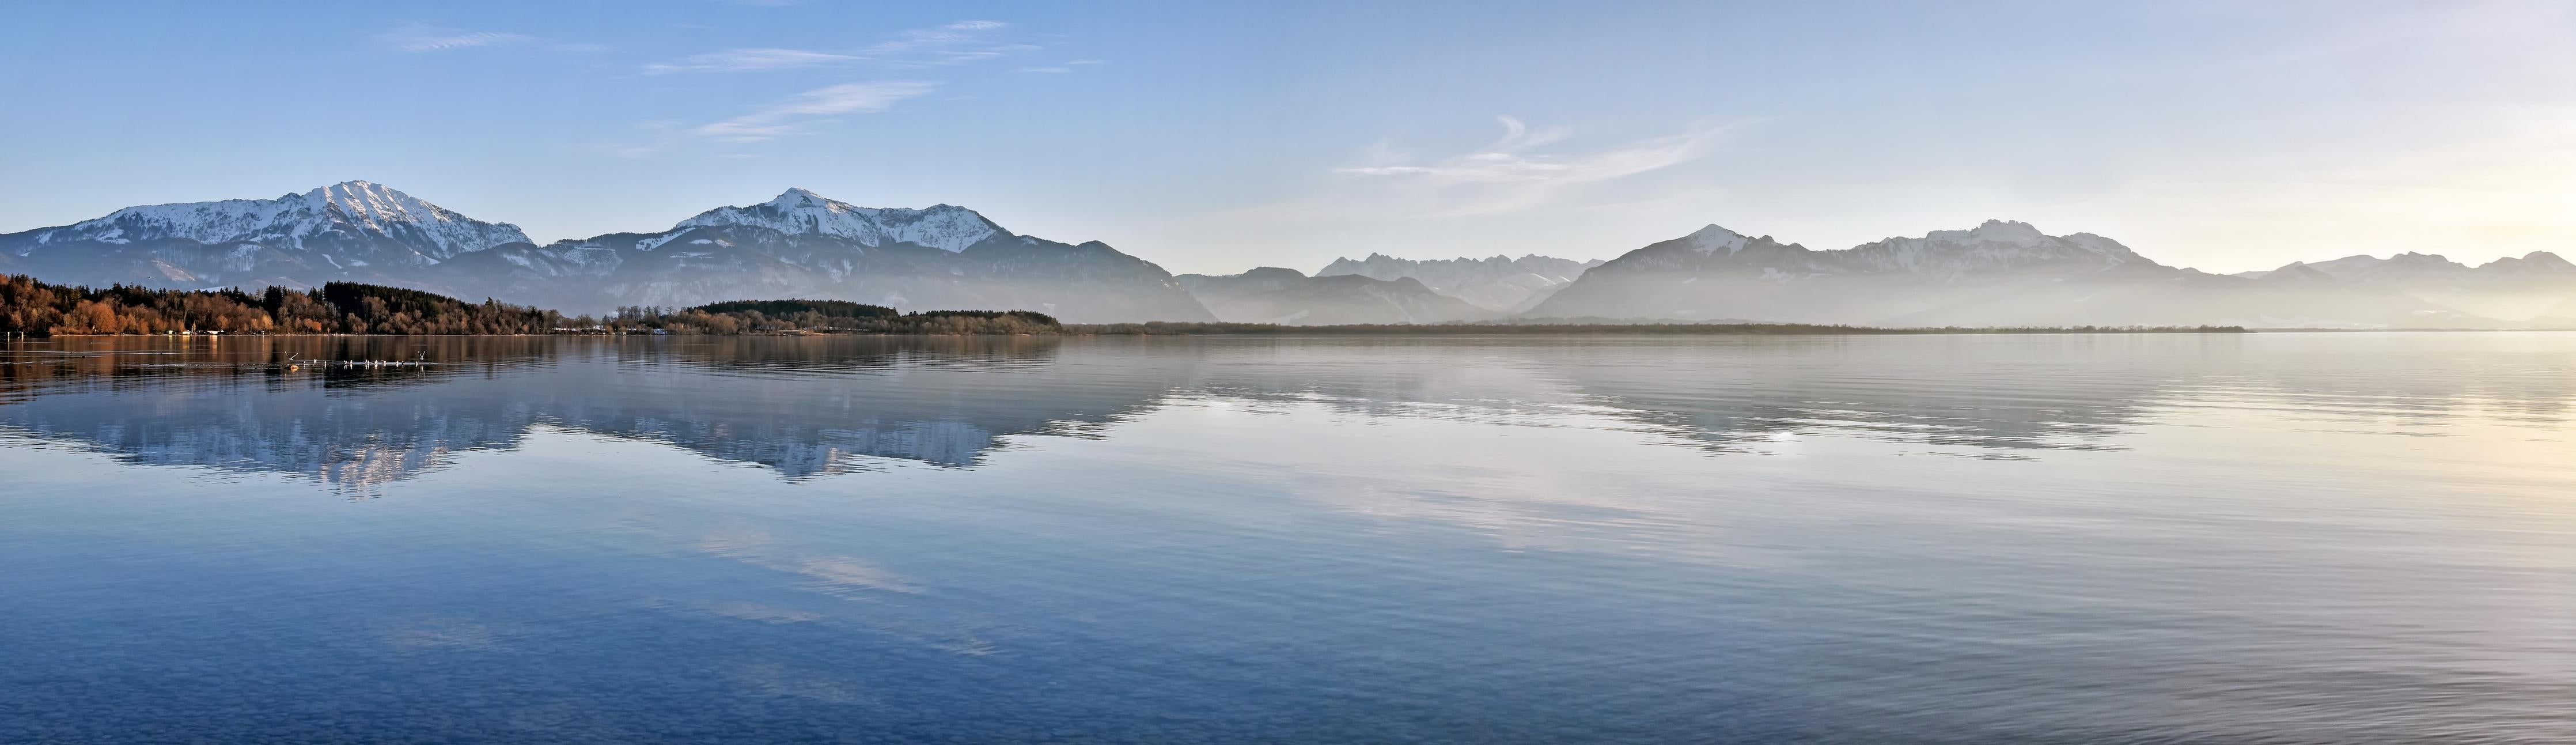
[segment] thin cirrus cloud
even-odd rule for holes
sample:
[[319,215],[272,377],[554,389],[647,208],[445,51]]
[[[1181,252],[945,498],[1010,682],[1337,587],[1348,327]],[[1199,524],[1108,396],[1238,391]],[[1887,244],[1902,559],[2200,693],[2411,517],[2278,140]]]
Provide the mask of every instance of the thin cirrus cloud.
[[993,33],[1009,26],[1002,22],[986,20],[964,20],[933,28],[913,29],[902,32],[892,39],[870,45],[858,51],[857,55],[879,63],[901,67],[925,67],[953,65],[987,60],[1039,49],[1033,45],[993,39]]
[[[703,54],[642,66],[645,74],[781,71],[852,66],[911,69],[967,64],[1039,49],[1035,46],[993,38],[1009,24],[987,20],[964,20],[938,26],[903,31],[888,39],[856,49],[830,52],[779,48],[742,48]],[[721,121],[679,127],[666,122],[645,125],[651,141],[638,144],[602,144],[599,151],[621,157],[650,157],[697,138],[729,143],[758,143],[803,133],[838,116],[882,112],[905,100],[932,94],[943,84],[934,80],[884,80],[841,84],[805,91],[772,105]],[[1069,72],[1072,65],[1100,64],[1099,60],[1079,60],[1025,71]]]
[[836,85],[804,92],[772,106],[723,121],[702,125],[691,130],[695,134],[730,142],[759,142],[798,132],[800,127],[824,117],[883,111],[904,100],[929,94],[938,88],[938,83],[923,81],[877,81]]
[[1003,57],[1016,53],[1037,50],[1037,46],[992,39],[993,33],[1008,26],[1002,22],[985,20],[963,20],[935,27],[905,30],[891,38],[853,50],[823,51],[777,48],[743,48],[691,56],[674,61],[650,63],[641,67],[645,74],[778,71],[857,63],[900,68],[921,68],[963,64]]
[[1051,74],[1072,72],[1075,66],[1086,66],[1106,64],[1104,60],[1092,59],[1076,59],[1053,65],[1044,65],[1019,68],[1016,72],[1027,73],[1047,73]]
[[857,61],[857,56],[790,49],[764,48],[746,48],[692,56],[674,62],[646,64],[642,70],[648,74],[662,74],[688,72],[744,72],[801,69]]
[[1556,204],[1594,186],[1694,161],[1707,156],[1726,127],[1700,125],[1676,134],[1645,138],[1578,155],[1558,154],[1544,150],[1572,134],[1564,128],[1533,130],[1516,117],[1500,116],[1504,137],[1475,151],[1428,162],[1416,162],[1410,158],[1387,156],[1376,164],[1335,168],[1334,172],[1360,178],[1359,189],[1374,206],[1430,217],[1488,215]]
[[378,40],[394,50],[414,53],[444,51],[470,48],[521,44],[539,41],[537,37],[513,33],[448,29],[415,24],[378,35]]
[[414,23],[375,36],[376,40],[391,50],[408,53],[442,52],[475,48],[515,46],[540,44],[558,51],[590,53],[609,51],[610,47],[602,44],[574,42],[551,42],[541,37],[515,33],[443,28]]

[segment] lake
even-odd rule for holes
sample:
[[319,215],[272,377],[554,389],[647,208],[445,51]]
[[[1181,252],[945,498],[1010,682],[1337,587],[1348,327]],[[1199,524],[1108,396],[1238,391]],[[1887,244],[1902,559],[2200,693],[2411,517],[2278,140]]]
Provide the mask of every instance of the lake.
[[[2133,743],[2576,742],[2576,333],[2267,334],[1496,338],[96,338],[10,343],[0,355],[0,742],[1286,742]],[[430,365],[342,370],[289,359],[417,359]]]

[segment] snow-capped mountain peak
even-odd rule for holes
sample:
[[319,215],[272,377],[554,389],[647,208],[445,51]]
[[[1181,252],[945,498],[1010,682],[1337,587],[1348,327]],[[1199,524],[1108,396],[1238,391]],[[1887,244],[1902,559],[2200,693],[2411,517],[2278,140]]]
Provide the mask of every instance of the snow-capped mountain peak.
[[1986,242],[2029,246],[2045,242],[2050,238],[2036,227],[2026,222],[1989,219],[1973,229],[1965,230],[1934,231],[1925,236],[1929,241],[1947,241],[1964,244]]
[[990,237],[1011,235],[971,209],[943,204],[922,209],[858,207],[824,197],[805,189],[792,187],[770,201],[746,207],[720,207],[679,222],[673,229],[735,225],[761,227],[791,234],[813,233],[844,238],[864,245],[877,246],[892,243],[912,243],[957,253]]
[[1750,242],[1750,238],[1715,224],[1710,224],[1682,238],[1691,249],[1703,254],[1708,254],[1722,251],[1730,255],[1742,250]]
[[301,196],[322,213],[337,210],[347,221],[366,228],[391,234],[407,229],[416,230],[443,250],[441,258],[512,242],[532,242],[517,226],[507,223],[485,223],[385,186],[361,180],[353,180],[318,188]]
[[481,222],[384,186],[363,181],[349,181],[270,199],[240,199],[127,207],[103,217],[44,231],[35,236],[38,244],[88,240],[121,245],[141,240],[184,239],[207,244],[242,242],[303,249],[306,240],[325,234],[376,234],[415,244],[413,250],[433,262],[511,242],[528,242],[527,236],[514,224]]
[[2099,270],[2130,264],[2153,264],[2112,239],[2087,233],[2050,237],[2031,224],[2017,221],[1988,220],[1974,229],[1933,231],[1920,238],[1892,238],[1846,250],[1851,258],[1872,270],[1922,273],[1951,280],[1973,274],[2017,271],[2037,266],[2082,267]]

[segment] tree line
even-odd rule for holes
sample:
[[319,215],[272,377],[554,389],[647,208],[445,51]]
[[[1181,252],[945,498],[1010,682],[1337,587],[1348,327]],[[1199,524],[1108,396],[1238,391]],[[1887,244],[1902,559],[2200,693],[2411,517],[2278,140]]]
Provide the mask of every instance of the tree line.
[[1029,311],[921,311],[905,313],[889,307],[842,301],[792,299],[788,300],[730,301],[676,310],[650,306],[623,306],[600,323],[600,333],[650,332],[716,334],[839,333],[944,334],[1060,334],[1064,326],[1050,315]]
[[0,331],[32,336],[60,334],[151,334],[209,332],[238,334],[538,334],[565,324],[559,312],[488,301],[476,304],[421,291],[366,284],[337,282],[302,291],[270,286],[255,295],[237,288],[217,290],[173,290],[121,285],[99,288],[50,284],[22,275],[0,276]]
[[27,336],[66,334],[166,334],[170,333],[285,334],[508,335],[563,333],[785,334],[798,333],[1052,334],[1063,330],[1054,317],[1027,311],[934,311],[902,313],[893,308],[842,301],[784,300],[723,302],[677,310],[632,305],[605,316],[565,316],[557,311],[486,300],[478,304],[423,291],[359,283],[335,282],[304,291],[269,286],[255,295],[238,289],[172,290],[121,285],[99,288],[44,283],[26,275],[0,275],[0,333]]
[[1063,333],[1081,335],[1197,335],[1220,334],[1247,335],[1576,335],[1601,334],[1680,335],[1864,335],[2246,333],[2243,326],[2089,326],[2041,327],[1870,327],[1833,324],[1656,322],[1565,323],[1541,319],[1537,322],[1478,322],[1418,324],[1356,324],[1303,326],[1260,323],[1218,322],[1162,322],[1065,325]]

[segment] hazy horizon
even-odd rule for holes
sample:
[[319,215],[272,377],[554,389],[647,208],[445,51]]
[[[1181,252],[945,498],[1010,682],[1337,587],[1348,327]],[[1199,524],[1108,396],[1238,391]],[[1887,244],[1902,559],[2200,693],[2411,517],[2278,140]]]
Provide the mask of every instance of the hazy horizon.
[[[0,63],[19,71],[0,90],[35,114],[0,122],[0,137],[19,143],[0,191],[0,233],[69,224],[132,205],[268,197],[352,179],[382,183],[479,219],[517,223],[540,242],[667,226],[711,207],[759,203],[793,186],[866,207],[968,206],[1015,232],[1071,242],[1099,240],[1178,273],[1230,274],[1261,265],[1312,271],[1339,256],[1608,258],[1712,224],[1824,250],[2001,219],[2110,237],[2159,262],[2223,274],[2361,254],[2430,253],[2469,263],[2576,247],[2576,136],[2576,7],[2543,2],[2208,4],[2081,8],[2013,3],[1934,8],[1855,3],[1776,8],[1669,3],[1607,8],[1309,5],[1290,8],[980,4],[929,8],[693,0],[603,8],[472,3],[406,8],[28,7],[0,36]],[[116,28],[115,44],[66,29]]]

